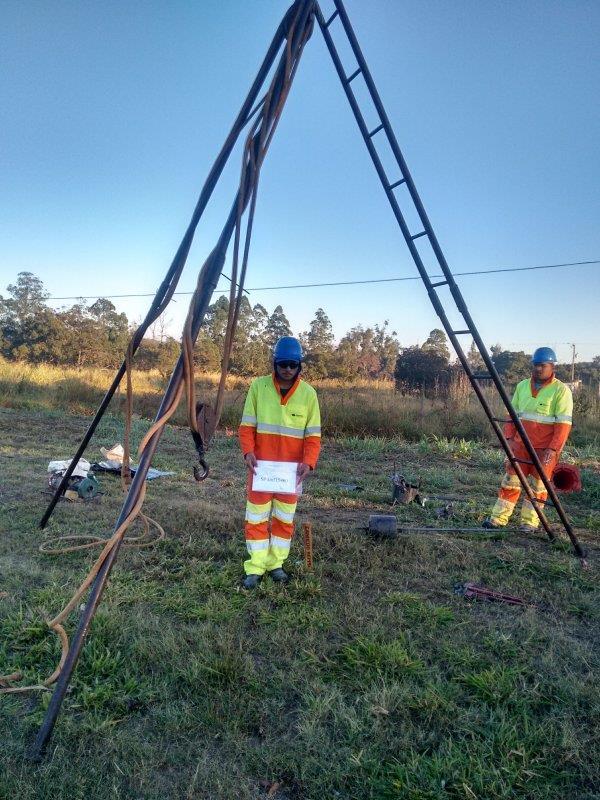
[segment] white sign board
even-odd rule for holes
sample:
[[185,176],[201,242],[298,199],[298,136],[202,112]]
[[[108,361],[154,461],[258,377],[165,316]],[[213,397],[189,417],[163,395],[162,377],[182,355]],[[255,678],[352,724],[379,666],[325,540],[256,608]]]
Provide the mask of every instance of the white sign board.
[[257,491],[287,494],[299,494],[299,489],[297,486],[297,462],[278,462],[274,461],[258,460],[255,473],[252,480],[252,490]]

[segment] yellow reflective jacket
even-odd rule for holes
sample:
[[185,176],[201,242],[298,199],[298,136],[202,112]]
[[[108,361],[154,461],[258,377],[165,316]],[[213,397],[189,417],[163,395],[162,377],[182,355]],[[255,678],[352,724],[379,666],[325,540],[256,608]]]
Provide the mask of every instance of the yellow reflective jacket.
[[[553,379],[536,391],[532,378],[524,380],[517,385],[512,402],[513,406],[525,429],[532,444],[535,449],[552,449],[559,453],[563,448],[571,431],[573,407],[572,393],[568,386],[554,377]],[[507,438],[517,438],[514,424],[508,422],[505,426],[504,433]]]
[[251,384],[245,402],[239,433],[240,444],[244,455],[252,451],[259,460],[289,461],[306,463],[314,469],[320,452],[321,436],[320,410],[315,389],[299,377],[285,395],[281,396],[281,391],[274,375],[268,375],[254,379]]

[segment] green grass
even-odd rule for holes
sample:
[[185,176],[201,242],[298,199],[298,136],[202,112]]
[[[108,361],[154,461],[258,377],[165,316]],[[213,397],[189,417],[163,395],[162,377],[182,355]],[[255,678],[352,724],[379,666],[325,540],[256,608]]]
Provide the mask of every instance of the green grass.
[[[392,382],[359,380],[349,384],[333,380],[320,380],[314,384],[319,390],[323,427],[330,436],[344,437],[357,443],[353,447],[375,453],[390,449],[392,440],[421,442],[425,452],[465,456],[483,443],[495,442],[494,434],[475,395],[467,392],[459,401],[405,396],[395,391]],[[114,370],[95,368],[80,369],[6,361],[0,357],[0,407],[35,411],[80,414],[94,414],[114,376]],[[143,418],[153,419],[166,385],[165,379],[156,371],[133,370],[135,413]],[[586,458],[600,459],[600,419],[595,406],[589,408],[585,415],[576,415],[571,441]],[[239,423],[249,379],[229,375],[227,382],[221,422],[223,427],[235,429]],[[219,374],[199,374],[196,381],[198,399],[214,403]],[[110,409],[116,416],[123,411],[124,394],[119,389],[110,404]],[[495,415],[503,415],[495,390],[485,390]],[[185,404],[181,404],[172,421],[176,424],[186,425]]]
[[[412,481],[421,478],[427,494],[461,495],[451,520],[441,523],[435,512],[440,503],[394,508],[400,523],[411,525],[479,525],[494,498],[502,467],[498,451],[458,434],[405,441],[399,437],[342,435],[326,440],[320,465],[299,505],[298,520],[313,522],[315,568],[306,573],[299,540],[293,545],[287,588],[265,581],[254,594],[240,591],[244,476],[235,438],[219,434],[210,453],[211,477],[201,486],[192,479],[193,443],[185,429],[167,428],[154,465],[175,471],[175,477],[150,483],[145,509],[165,526],[167,537],[156,549],[122,551],[90,631],[45,762],[37,767],[22,759],[49,702],[49,693],[0,697],[0,797],[24,800],[155,800],[167,798],[322,800],[591,800],[598,797],[600,697],[597,682],[600,611],[598,584],[599,453],[593,443],[569,449],[569,457],[583,469],[584,491],[564,501],[591,558],[586,571],[564,546],[550,546],[542,535],[524,538],[512,533],[497,539],[429,533],[375,542],[363,530],[370,513],[389,511],[393,465]],[[110,532],[123,500],[119,480],[100,476],[104,496],[89,504],[59,504],[47,532],[36,527],[48,498],[42,494],[47,461],[70,455],[86,427],[85,417],[18,408],[0,410],[0,576],[0,674],[22,668],[28,681],[39,681],[55,667],[59,646],[42,621],[66,601],[93,561],[93,553],[45,558],[38,551],[39,542],[61,533]],[[527,599],[525,608],[465,601],[453,587],[472,580]],[[118,416],[107,416],[89,448],[91,458],[123,436]],[[360,483],[363,492],[341,491],[339,483]],[[139,418],[133,427],[138,442],[148,424]]]

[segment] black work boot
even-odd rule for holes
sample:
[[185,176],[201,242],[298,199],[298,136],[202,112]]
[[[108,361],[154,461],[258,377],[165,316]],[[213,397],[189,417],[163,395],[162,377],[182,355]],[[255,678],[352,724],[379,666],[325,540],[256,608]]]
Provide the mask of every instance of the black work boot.
[[534,533],[537,531],[537,527],[529,524],[527,523],[521,523],[519,527],[520,532],[529,534]]
[[281,567],[269,571],[269,574],[273,581],[281,583],[286,583],[289,579],[288,574]]
[[256,574],[247,574],[242,583],[243,588],[248,589],[252,589],[256,588],[262,579],[262,575]]
[[483,521],[483,522],[481,526],[482,528],[489,529],[498,529],[503,527],[494,522],[489,518],[488,518]]

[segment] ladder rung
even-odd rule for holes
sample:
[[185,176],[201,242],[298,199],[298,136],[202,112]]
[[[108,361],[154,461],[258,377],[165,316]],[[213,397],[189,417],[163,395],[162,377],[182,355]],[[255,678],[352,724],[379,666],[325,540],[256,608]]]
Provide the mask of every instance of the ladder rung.
[[416,239],[421,237],[427,235],[427,231],[423,230],[423,231],[417,234],[410,237],[413,241]]
[[371,138],[377,133],[381,130],[382,130],[384,126],[382,122],[381,124],[374,129],[368,134],[369,138]]
[[406,179],[403,178],[388,186],[388,189],[392,190],[393,189],[406,182]]
[[434,283],[431,284],[431,287],[434,288],[444,285],[448,285],[448,281],[446,280],[442,280],[444,281],[441,281]]
[[514,458],[514,460],[515,462],[529,465],[533,465],[533,462],[529,460],[524,459]]
[[554,504],[549,500],[539,500],[534,498],[531,502],[533,503],[531,504],[538,504],[547,508],[555,508]]
[[513,421],[509,418],[502,418],[492,417],[492,420],[499,423],[507,424],[512,422]]
[[327,20],[325,24],[325,28],[328,28],[338,15],[339,13],[337,9],[336,9],[329,19]]
[[492,380],[493,376],[489,374],[480,374],[474,373],[472,377],[475,379],[480,380]]
[[467,329],[465,330],[455,330],[450,332],[455,335],[467,334],[471,334],[472,332],[471,330]]
[[362,71],[363,70],[359,67],[353,74],[347,77],[346,76],[345,82],[346,84],[350,84]]

